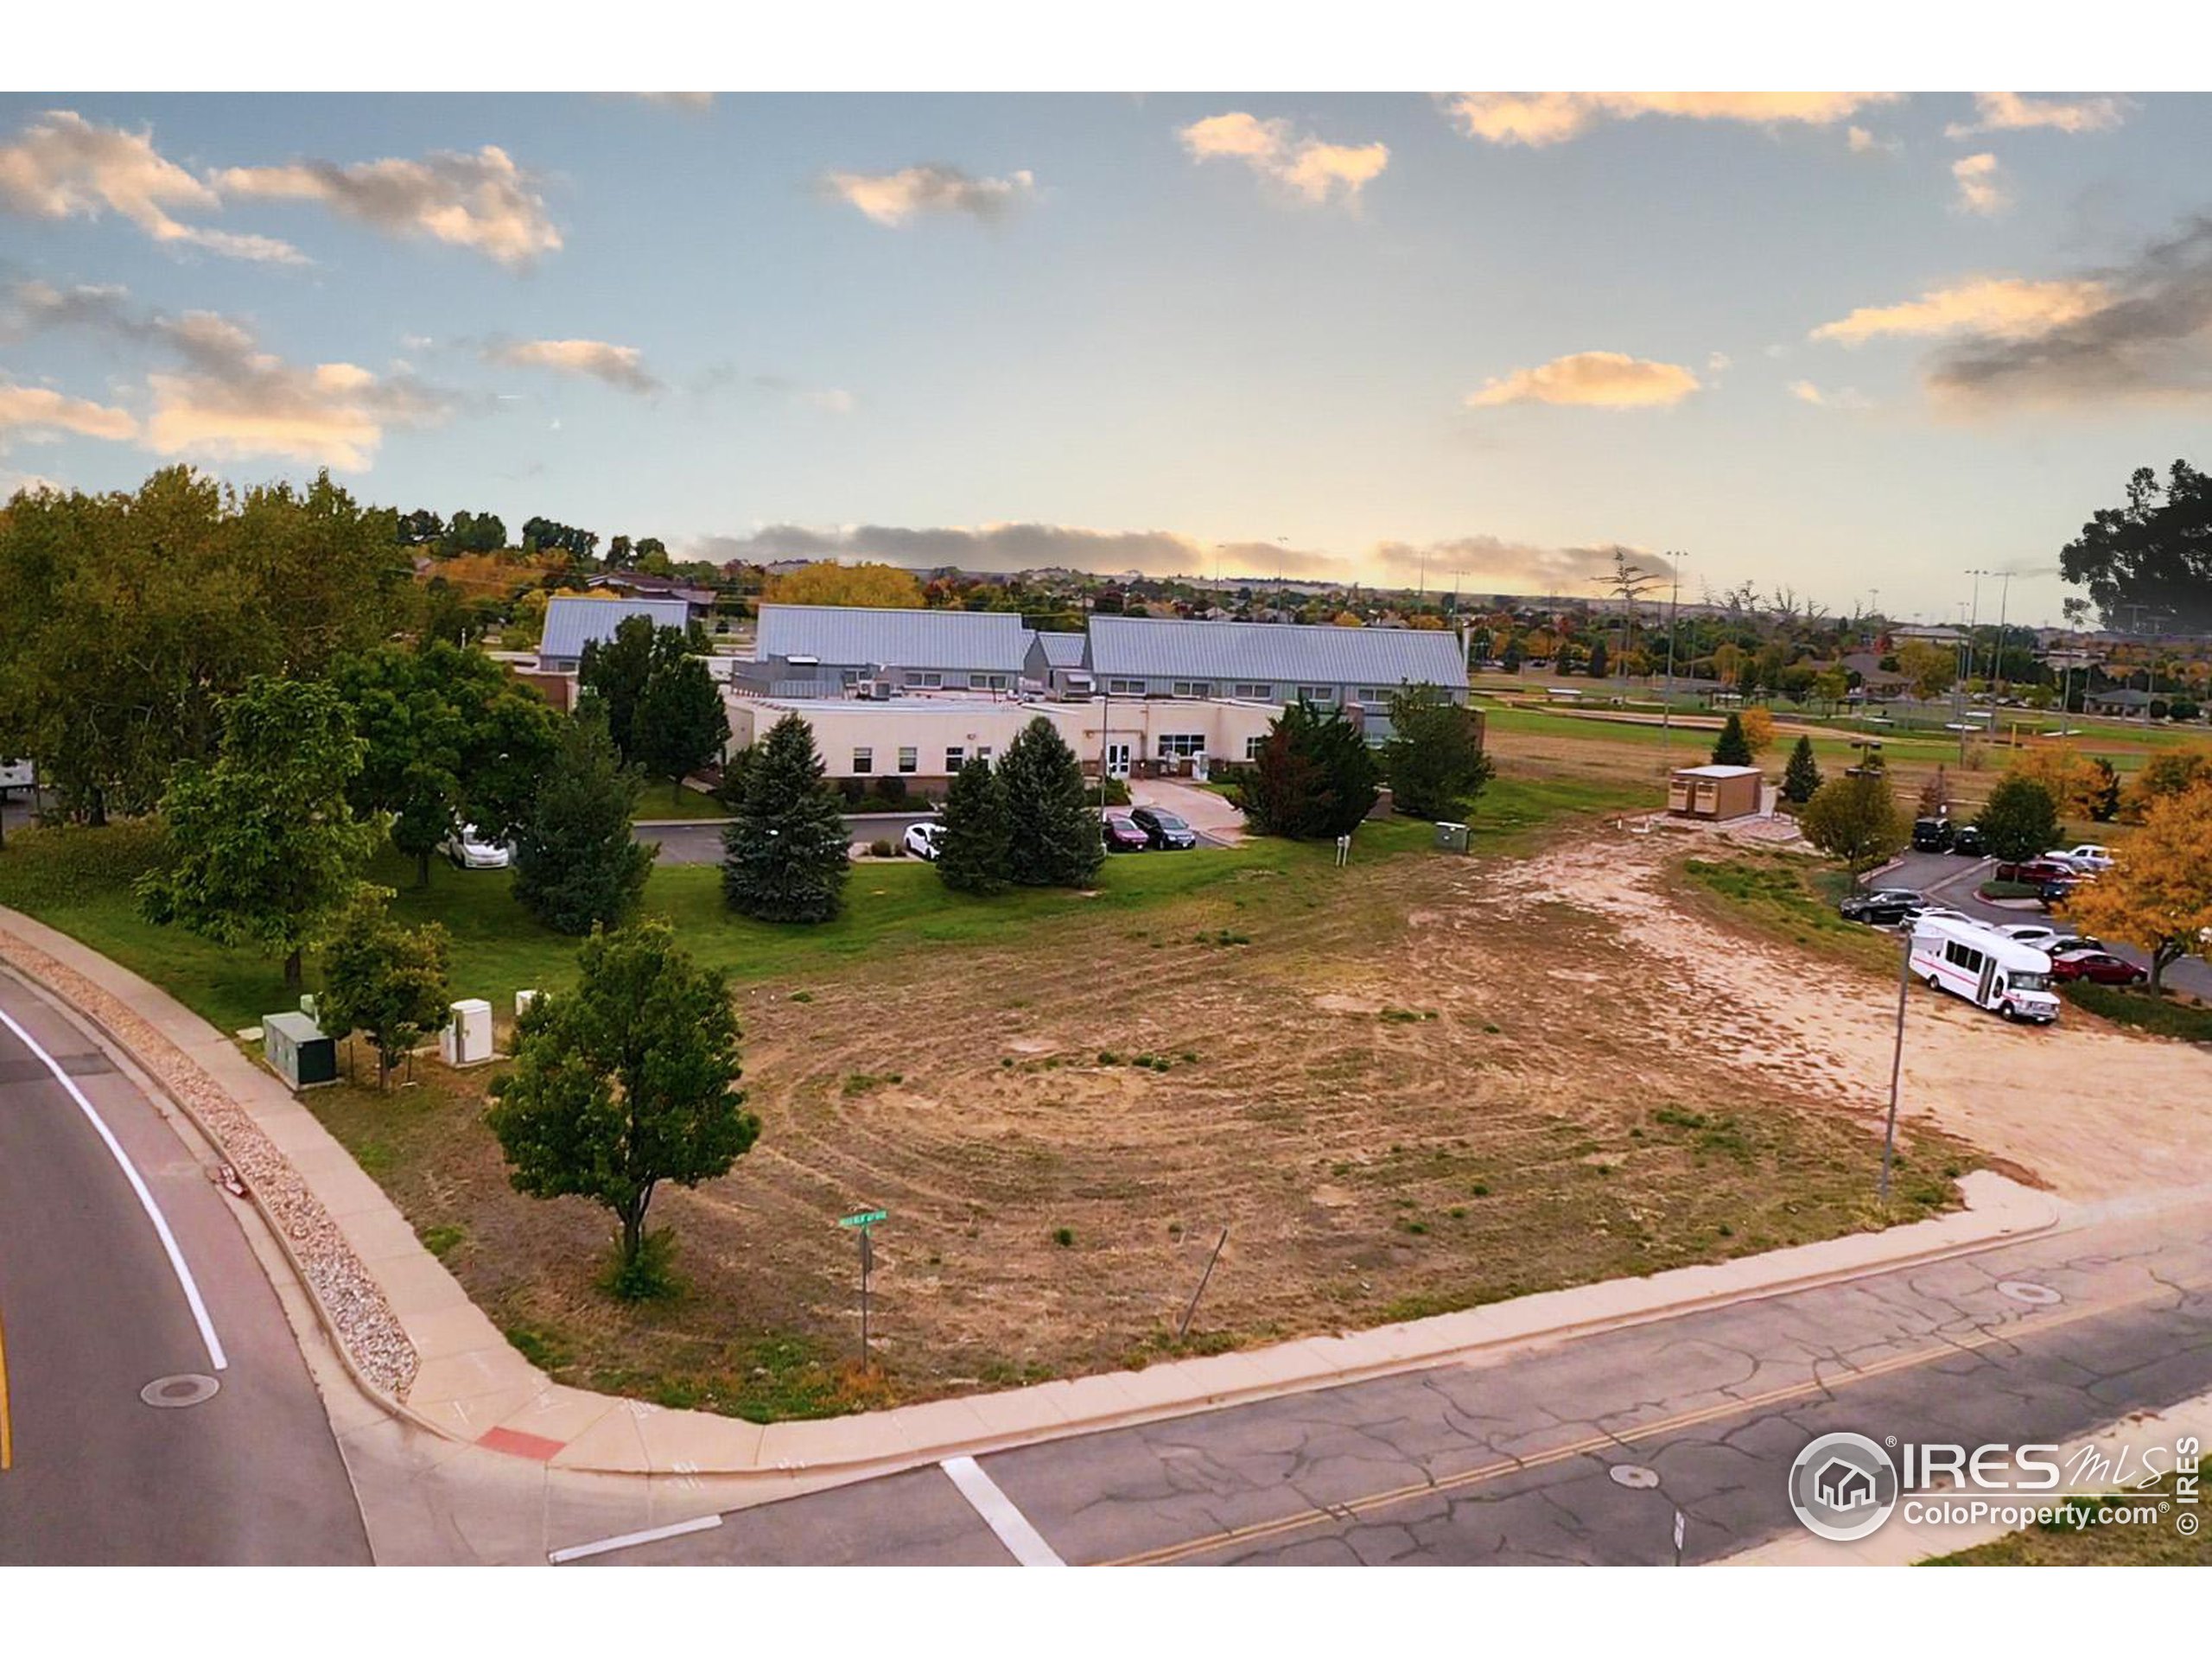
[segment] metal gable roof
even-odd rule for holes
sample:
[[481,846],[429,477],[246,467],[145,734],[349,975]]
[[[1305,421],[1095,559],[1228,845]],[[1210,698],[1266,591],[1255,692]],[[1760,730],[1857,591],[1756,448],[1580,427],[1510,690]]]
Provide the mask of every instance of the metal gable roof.
[[1428,684],[1457,689],[1468,683],[1459,637],[1450,631],[1341,627],[1328,626],[1145,620],[1109,616],[1093,616],[1090,636],[1091,668],[1099,676],[1138,677],[1185,677],[1211,680],[1339,685]]
[[1039,631],[1036,637],[1042,645],[1048,666],[1063,669],[1081,668],[1084,661],[1086,636],[1079,632]]
[[635,614],[651,617],[656,626],[685,627],[690,611],[684,601],[678,600],[556,596],[549,601],[539,648],[540,658],[580,658],[586,642],[609,640],[622,620]]
[[832,665],[991,671],[1018,674],[1026,658],[1029,632],[1016,613],[763,604],[760,607],[756,653],[760,658],[809,657]]

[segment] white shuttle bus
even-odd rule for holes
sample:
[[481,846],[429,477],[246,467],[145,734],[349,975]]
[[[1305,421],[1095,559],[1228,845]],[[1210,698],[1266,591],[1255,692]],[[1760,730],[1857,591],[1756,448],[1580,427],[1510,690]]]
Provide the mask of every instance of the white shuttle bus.
[[1996,1009],[2005,1020],[2050,1023],[2058,1018],[2060,1002],[2050,988],[2050,960],[2045,953],[1978,922],[1926,915],[1914,921],[1910,959],[1911,972],[1932,988],[1948,990],[1986,1009]]

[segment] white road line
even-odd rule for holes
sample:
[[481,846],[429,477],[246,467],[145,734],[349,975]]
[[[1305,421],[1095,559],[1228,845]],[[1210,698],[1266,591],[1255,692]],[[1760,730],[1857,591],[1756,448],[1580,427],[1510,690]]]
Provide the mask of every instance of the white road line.
[[547,1559],[552,1564],[560,1564],[680,1535],[718,1528],[722,1524],[720,1514],[710,1514],[695,1519],[620,1535],[550,1552]]
[[1059,1567],[1066,1564],[972,1457],[961,1456],[944,1460],[940,1466],[956,1487],[1020,1564],[1025,1567]]
[[205,1342],[212,1369],[219,1372],[227,1369],[227,1360],[194,1279],[162,1211],[111,1129],[73,1078],[67,1075],[60,1065],[14,1017],[0,1008],[0,1020],[35,1055],[79,1106],[116,1160],[158,1235]]

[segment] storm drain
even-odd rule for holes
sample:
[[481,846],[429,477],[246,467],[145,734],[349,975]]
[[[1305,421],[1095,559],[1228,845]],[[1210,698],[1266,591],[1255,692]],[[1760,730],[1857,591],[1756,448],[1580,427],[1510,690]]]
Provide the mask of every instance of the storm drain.
[[1634,1490],[1648,1490],[1656,1488],[1660,1484],[1660,1476],[1656,1471],[1648,1466],[1632,1464],[1611,1465],[1608,1472],[1611,1479],[1618,1485]]
[[172,1408],[195,1406],[213,1397],[220,1386],[214,1377],[196,1374],[181,1374],[154,1380],[140,1390],[140,1397],[145,1404],[159,1408]]
[[2029,1306],[2044,1306],[2057,1304],[2063,1300],[2062,1294],[2050,1287],[2029,1281],[2008,1281],[1999,1282],[1996,1287],[1999,1292],[2008,1298]]

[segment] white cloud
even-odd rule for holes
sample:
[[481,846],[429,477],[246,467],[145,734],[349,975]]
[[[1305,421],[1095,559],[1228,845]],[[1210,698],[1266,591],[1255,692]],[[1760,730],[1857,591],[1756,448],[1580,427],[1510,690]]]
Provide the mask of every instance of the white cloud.
[[219,231],[180,221],[175,213],[215,213],[222,205],[217,191],[156,150],[149,132],[134,133],[88,122],[71,111],[54,111],[31,121],[11,143],[0,147],[0,208],[38,219],[95,218],[112,211],[159,244],[200,248],[222,256],[265,263],[306,264],[298,250],[274,238]]
[[486,361],[512,366],[542,368],[593,378],[624,391],[643,394],[660,390],[660,382],[644,368],[639,348],[583,339],[560,339],[491,342],[481,350]]
[[823,181],[830,194],[849,204],[877,224],[897,227],[924,213],[962,213],[984,221],[1001,218],[1035,195],[1034,175],[1027,169],[1017,170],[1005,178],[978,178],[946,165],[925,164],[884,174],[832,172]]
[[1961,158],[1953,163],[1950,170],[1958,189],[1954,206],[1960,211],[1984,216],[1998,214],[2011,205],[2012,196],[2005,185],[2002,169],[1994,155],[1985,152]]
[[223,192],[248,197],[313,201],[390,235],[432,239],[470,250],[510,267],[523,267],[563,245],[532,176],[520,169],[504,149],[488,143],[474,153],[435,152],[421,160],[386,159],[345,166],[322,160],[306,160],[277,166],[225,168],[212,181]]
[[1847,149],[1855,154],[1883,153],[1893,155],[1901,153],[1904,149],[1903,140],[1895,137],[1881,137],[1865,127],[1853,125],[1847,130]]
[[1541,146],[1571,140],[1605,120],[1630,120],[1650,115],[1775,126],[1783,124],[1830,125],[1865,109],[1899,101],[1904,94],[1885,92],[1461,92],[1444,99],[1447,113],[1464,135],[1493,143]]
[[1809,339],[1855,345],[1878,335],[1928,336],[1967,333],[2002,340],[2029,340],[2083,317],[2109,303],[2105,284],[2094,280],[2034,280],[1999,277],[1973,279],[1951,287],[1929,291],[1916,299],[1885,306],[1861,308],[1811,331]]
[[832,387],[817,390],[804,394],[804,400],[815,408],[825,412],[840,415],[850,414],[855,407],[855,400],[852,393],[843,389]]
[[1306,201],[1319,204],[1334,198],[1356,204],[1362,188],[1386,169],[1390,154],[1386,145],[1377,143],[1351,146],[1325,143],[1313,136],[1298,134],[1288,121],[1279,118],[1264,120],[1243,111],[1233,111],[1194,122],[1180,130],[1178,137],[1195,162],[1225,159],[1240,162]]
[[59,394],[44,387],[25,386],[0,380],[0,450],[12,435],[37,441],[69,435],[124,442],[137,435],[137,419],[126,410]]
[[1465,400],[1469,406],[1479,408],[1527,403],[1625,409],[1674,406],[1700,388],[1697,374],[1683,365],[1634,358],[1620,353],[1593,351],[1567,355],[1491,380]]
[[2073,134],[2105,130],[2119,126],[2125,119],[2127,101],[2110,95],[2094,96],[2071,101],[2055,99],[2030,99],[2008,91],[1975,93],[1976,120],[1948,124],[1945,136],[1958,140],[1984,132],[2043,129]]
[[1832,393],[1825,391],[1815,383],[1806,378],[1790,382],[1787,389],[1790,396],[1802,402],[1818,407],[1855,410],[1869,407],[1867,400],[1853,388],[1847,387]]

